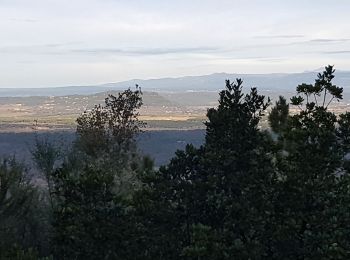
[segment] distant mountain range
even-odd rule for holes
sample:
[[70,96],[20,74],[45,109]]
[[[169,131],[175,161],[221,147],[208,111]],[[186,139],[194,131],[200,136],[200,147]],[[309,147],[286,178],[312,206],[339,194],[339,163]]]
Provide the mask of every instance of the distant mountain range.
[[[137,83],[144,91],[165,92],[216,91],[216,92],[224,88],[225,80],[228,79],[233,80],[237,78],[242,78],[246,87],[250,87],[254,86],[263,91],[284,92],[294,92],[297,85],[303,83],[313,83],[318,72],[313,71],[309,72],[295,73],[289,74],[285,73],[259,74],[239,74],[217,73],[200,76],[190,76],[174,78],[170,78],[150,79],[146,80],[136,79],[121,82],[90,86],[75,86],[48,88],[0,88],[0,97],[15,97],[38,96],[55,96],[78,95],[89,95],[102,92],[122,90],[128,88],[133,88]],[[350,71],[337,71],[334,82],[338,85],[344,87],[350,87]]]

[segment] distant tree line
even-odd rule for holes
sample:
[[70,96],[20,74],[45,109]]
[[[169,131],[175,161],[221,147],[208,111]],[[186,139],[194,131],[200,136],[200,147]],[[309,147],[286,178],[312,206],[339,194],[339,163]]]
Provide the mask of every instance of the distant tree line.
[[[104,105],[98,105],[82,114],[77,120],[77,138],[68,152],[62,153],[64,149],[46,141],[38,139],[32,153],[36,165],[46,183],[43,187],[33,184],[27,177],[25,167],[13,158],[2,160],[0,167],[0,259],[149,259],[185,260],[267,259],[350,259],[350,113],[336,114],[328,109],[329,104],[342,99],[343,88],[333,85],[334,66],[327,66],[323,72],[318,74],[314,84],[302,84],[296,87],[297,95],[291,98],[290,103],[281,95],[268,114],[270,129],[261,129],[258,124],[271,104],[270,99],[262,95],[253,87],[245,94],[242,80],[226,81],[226,88],[219,93],[219,106],[208,110],[207,114],[205,143],[198,148],[190,144],[183,150],[179,150],[167,165],[156,170],[151,159],[140,154],[137,148],[135,138],[145,124],[138,120],[138,110],[142,105],[142,91],[137,87],[134,91],[129,89],[116,96],[108,95]],[[299,111],[290,115],[289,106],[297,107]]]

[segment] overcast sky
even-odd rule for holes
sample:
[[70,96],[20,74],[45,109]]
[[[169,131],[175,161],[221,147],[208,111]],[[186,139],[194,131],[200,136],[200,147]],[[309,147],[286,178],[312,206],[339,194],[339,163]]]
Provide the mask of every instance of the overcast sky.
[[315,69],[328,64],[335,64],[337,69],[350,70],[350,0],[327,1],[321,0],[241,0],[64,0],[0,0],[0,87],[40,87],[93,84],[120,81],[135,78],[153,78],[208,74],[217,72],[238,73],[295,72]]

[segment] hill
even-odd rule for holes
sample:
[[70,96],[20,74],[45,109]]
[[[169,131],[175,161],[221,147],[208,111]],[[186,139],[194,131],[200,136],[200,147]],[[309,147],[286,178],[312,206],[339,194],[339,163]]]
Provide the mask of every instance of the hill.
[[[278,90],[287,92],[294,91],[295,86],[303,82],[308,83],[314,82],[316,72],[312,71],[307,72],[296,73],[246,74],[242,74],[216,73],[208,75],[196,76],[189,76],[174,78],[146,79],[148,80],[137,79],[121,82],[90,86],[75,86],[48,88],[0,88],[0,97],[33,96],[62,96],[78,94],[81,95],[88,95],[113,90],[121,90],[132,87],[136,84],[140,85],[144,91],[167,92],[200,91],[217,91],[223,88],[223,83],[225,79],[243,78],[246,86],[256,86],[263,90],[268,90],[273,91]],[[335,83],[345,87],[350,87],[350,71],[336,71]]]

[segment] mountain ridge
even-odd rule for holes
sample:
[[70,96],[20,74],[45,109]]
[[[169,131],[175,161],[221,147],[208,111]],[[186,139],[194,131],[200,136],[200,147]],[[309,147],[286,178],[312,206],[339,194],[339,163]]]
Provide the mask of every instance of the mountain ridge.
[[[122,90],[128,88],[133,88],[137,83],[144,91],[167,92],[205,91],[218,91],[223,88],[226,79],[235,80],[237,77],[243,79],[245,87],[257,87],[262,90],[271,90],[294,91],[297,85],[303,83],[313,83],[317,75],[316,71],[308,71],[297,73],[278,73],[256,74],[224,73],[224,72],[205,75],[194,76],[172,77],[148,79],[133,79],[119,82],[94,85],[80,86],[70,86],[39,88],[0,88],[0,97],[17,97],[40,96],[54,96],[79,95],[89,95],[109,91]],[[342,71],[338,70],[335,75],[335,83],[343,87],[350,87],[350,71]]]

